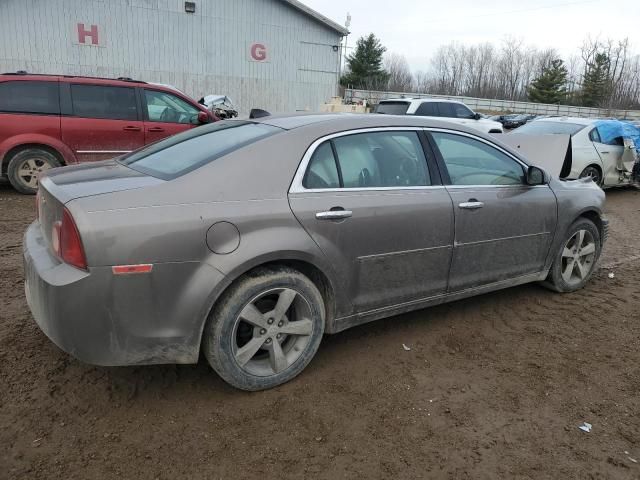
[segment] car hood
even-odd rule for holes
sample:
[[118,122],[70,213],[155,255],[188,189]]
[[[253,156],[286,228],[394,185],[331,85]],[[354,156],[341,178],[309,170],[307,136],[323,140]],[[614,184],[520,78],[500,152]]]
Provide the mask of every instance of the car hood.
[[135,189],[158,184],[166,182],[165,181],[134,170],[114,160],[109,160],[91,163],[52,169],[42,176],[40,180],[44,188],[57,198],[61,203],[66,203],[74,199],[114,192]]

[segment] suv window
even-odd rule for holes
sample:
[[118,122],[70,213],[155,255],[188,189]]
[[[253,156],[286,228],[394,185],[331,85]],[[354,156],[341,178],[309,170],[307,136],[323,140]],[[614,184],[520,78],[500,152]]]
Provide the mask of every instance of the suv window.
[[485,143],[466,136],[437,132],[431,132],[441,154],[448,171],[452,185],[519,185],[524,184],[524,169],[517,161],[495,148]]
[[451,103],[453,109],[455,118],[468,119],[470,119],[474,117],[474,113],[467,107],[464,105],[456,103]]
[[438,102],[438,107],[440,114],[441,117],[454,118],[455,118],[455,112],[451,103],[443,102]]
[[422,102],[416,110],[415,115],[422,116],[432,116],[436,117],[440,115],[438,109],[437,102]]
[[194,123],[194,117],[197,117],[200,110],[178,97],[166,92],[150,90],[145,89],[145,96],[147,108],[148,119],[152,121],[185,124]]
[[375,112],[381,114],[400,115],[404,115],[407,111],[409,106],[409,102],[403,101],[393,102],[380,102],[376,108]]
[[[339,137],[324,143],[315,151],[302,185],[308,188],[333,188],[323,184],[334,185],[337,176],[340,188],[360,188],[426,186],[431,185],[426,159],[417,132],[387,131],[355,134]],[[339,171],[334,172],[331,162],[334,158],[330,143],[333,143],[337,157]],[[322,182],[318,181],[317,177],[322,177]]]
[[0,111],[4,112],[50,114],[60,114],[59,91],[58,82],[32,81],[9,81],[0,83]]
[[130,120],[137,120],[138,116],[136,101],[135,88],[95,85],[71,84],[71,91],[73,114],[79,117],[105,119]]
[[155,143],[120,158],[120,162],[136,170],[161,179],[169,180],[185,174],[245,146],[282,131],[280,128],[264,124],[236,121],[221,121],[186,131]]

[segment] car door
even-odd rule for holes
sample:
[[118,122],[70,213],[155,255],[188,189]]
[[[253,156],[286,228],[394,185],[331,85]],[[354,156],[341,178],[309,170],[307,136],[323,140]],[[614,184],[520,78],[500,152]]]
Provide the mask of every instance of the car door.
[[134,88],[96,84],[75,84],[61,83],[61,96],[66,109],[61,119],[61,132],[63,141],[73,150],[78,161],[96,161],[115,157],[144,146],[143,124]]
[[353,313],[359,313],[446,293],[453,238],[453,209],[449,195],[440,182],[434,157],[423,150],[424,135],[417,130],[389,128],[336,134],[316,141],[305,155],[290,191],[289,199],[292,210],[299,221],[329,259],[352,299]]
[[620,172],[619,170],[620,162],[624,153],[624,145],[621,137],[604,140],[601,135],[597,127],[589,131],[589,138],[592,142],[595,149],[602,163],[603,171],[603,184],[607,186],[620,184]]
[[195,126],[199,125],[198,119],[199,109],[177,96],[165,91],[148,88],[143,88],[143,107],[145,114],[145,143],[149,144],[164,138],[189,129]]
[[539,272],[543,270],[557,221],[556,197],[548,185],[530,186],[525,183],[525,166],[505,151],[490,142],[472,135],[443,130],[430,131],[442,169],[445,173],[447,188],[454,204],[455,220],[455,233],[453,255],[449,283],[449,292],[459,291]]

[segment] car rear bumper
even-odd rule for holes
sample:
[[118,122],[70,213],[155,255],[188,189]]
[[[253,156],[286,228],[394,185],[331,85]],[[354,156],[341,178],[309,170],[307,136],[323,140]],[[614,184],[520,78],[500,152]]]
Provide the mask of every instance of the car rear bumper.
[[34,319],[42,331],[61,349],[86,363],[107,366],[163,363],[195,363],[198,359],[201,333],[208,310],[212,289],[224,279],[223,275],[212,267],[202,265],[198,262],[175,263],[154,265],[153,274],[115,276],[110,267],[90,267],[89,271],[83,271],[62,263],[49,251],[37,221],[27,229],[24,237],[23,254],[26,298]]

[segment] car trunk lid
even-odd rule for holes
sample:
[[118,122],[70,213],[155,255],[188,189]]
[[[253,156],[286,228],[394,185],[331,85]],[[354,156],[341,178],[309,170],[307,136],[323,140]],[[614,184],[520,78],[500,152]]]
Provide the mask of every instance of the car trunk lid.
[[114,160],[109,160],[87,164],[83,164],[49,171],[41,178],[40,185],[64,205],[74,199],[103,194],[146,187],[163,183],[164,180],[153,177],[132,169]]

